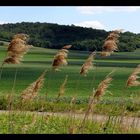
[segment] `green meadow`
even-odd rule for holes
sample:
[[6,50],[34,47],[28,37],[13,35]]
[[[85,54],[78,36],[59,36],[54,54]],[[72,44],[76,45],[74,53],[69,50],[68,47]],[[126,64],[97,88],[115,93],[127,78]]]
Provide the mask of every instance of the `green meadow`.
[[[100,57],[98,52],[97,56],[93,62],[95,67],[91,70],[90,70],[86,77],[80,75],[79,72],[82,65],[88,56],[90,52],[80,51],[76,51],[70,50],[68,56],[68,65],[61,67],[61,71],[54,72],[51,68],[52,61],[54,56],[58,50],[40,48],[36,47],[30,49],[28,53],[24,57],[22,63],[18,65],[9,64],[5,64],[1,69],[0,90],[1,94],[5,94],[10,92],[14,88],[14,94],[20,94],[22,90],[23,90],[30,84],[37,79],[40,74],[41,74],[47,67],[48,71],[46,75],[44,85],[39,94],[42,95],[47,93],[51,97],[57,96],[60,86],[64,80],[66,75],[68,75],[68,80],[67,84],[65,88],[65,96],[70,97],[76,95],[77,97],[86,98],[92,93],[93,88],[96,89],[99,83],[104,79],[107,74],[113,70],[116,70],[113,74],[113,79],[107,93],[105,94],[104,98],[118,98],[123,96],[127,98],[134,94],[136,95],[139,94],[139,87],[129,87],[127,90],[125,87],[126,81],[128,77],[134,69],[140,62],[140,50],[133,52],[123,52],[115,53],[108,57]],[[2,62],[6,55],[6,47],[0,47],[0,62]],[[15,80],[15,85],[13,84]],[[110,94],[111,91],[111,96]]]
[[[121,52],[115,53],[108,57],[100,57],[99,52],[97,52],[97,55],[94,61],[93,59],[94,67],[86,76],[81,76],[79,73],[82,65],[88,57],[90,53],[83,51],[77,51],[69,50],[68,58],[67,60],[69,65],[60,67],[61,71],[53,71],[51,65],[53,61],[54,56],[58,50],[41,48],[37,47],[33,47],[27,54],[25,54],[21,64],[6,64],[2,67],[0,67],[0,72],[1,76],[0,81],[0,110],[7,110],[6,113],[10,109],[11,111],[8,115],[1,112],[0,117],[0,133],[5,134],[13,133],[16,134],[22,133],[29,134],[46,133],[44,134],[81,133],[89,133],[87,134],[95,133],[99,134],[100,133],[139,133],[139,130],[129,127],[123,126],[121,121],[118,121],[118,117],[128,116],[132,116],[139,117],[140,113],[139,98],[139,92],[140,94],[139,86],[126,88],[125,85],[127,80],[129,76],[135,68],[140,62],[140,50],[137,49],[135,52]],[[104,80],[105,76],[113,70],[115,71],[112,75],[113,79],[110,85],[102,99],[94,108],[92,114],[94,116],[94,114],[107,115],[108,119],[104,123],[95,121],[86,120],[82,130],[78,129],[82,123],[83,118],[79,119],[73,118],[72,116],[68,117],[59,116],[57,117],[52,115],[49,119],[47,115],[43,115],[44,112],[50,112],[71,113],[75,114],[81,113],[84,117],[85,110],[86,112],[88,106],[89,96],[93,93],[93,89],[96,89],[99,83]],[[23,103],[19,97],[22,91],[24,90],[40,76],[45,69],[48,70],[45,77],[45,81],[43,86],[38,93],[38,97],[31,101]],[[68,80],[65,87],[65,94],[58,101],[56,100],[59,92],[59,89],[64,80],[66,75],[68,75]],[[1,65],[6,56],[7,51],[7,47],[0,47],[0,60]],[[40,117],[40,115],[35,118],[30,114],[25,111],[35,111],[37,115],[39,111],[43,113]],[[70,103],[73,96],[76,96],[76,102],[71,105]],[[13,115],[11,110],[20,111],[19,114],[13,112]],[[131,126],[135,126],[137,122],[132,122]],[[11,92],[14,98],[9,98],[9,96]]]

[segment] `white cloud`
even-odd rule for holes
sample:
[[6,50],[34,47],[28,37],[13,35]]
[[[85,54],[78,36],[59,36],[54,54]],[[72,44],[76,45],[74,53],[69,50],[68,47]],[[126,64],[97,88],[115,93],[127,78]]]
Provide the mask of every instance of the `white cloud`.
[[0,25],[8,23],[9,22],[0,21]]
[[79,26],[91,28],[98,29],[104,29],[105,28],[103,24],[98,21],[84,21],[82,22],[76,23],[73,25],[78,26]]
[[107,12],[134,12],[140,10],[140,6],[83,6],[79,7],[81,6],[77,7],[76,6],[76,10],[82,14],[93,14]]

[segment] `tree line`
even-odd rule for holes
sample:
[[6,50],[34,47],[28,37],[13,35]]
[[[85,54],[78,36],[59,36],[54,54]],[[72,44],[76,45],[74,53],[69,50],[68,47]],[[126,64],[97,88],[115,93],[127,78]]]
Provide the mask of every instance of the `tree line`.
[[[22,22],[20,23],[11,23],[0,25],[0,40],[5,41],[10,41],[12,38],[12,36],[18,33],[24,33],[30,35],[30,38],[29,43],[35,46],[40,47],[47,48],[58,49],[62,48],[62,46],[70,44],[72,45],[71,49],[74,50],[95,51],[93,50],[101,51],[105,39],[108,35],[110,33],[104,30],[80,27],[73,25],[61,25],[49,23],[45,23],[35,22],[36,23],[30,22]],[[136,50],[134,49],[140,48],[140,34],[136,34],[131,32],[126,31],[128,32],[121,33],[120,36],[118,45],[119,51],[123,52],[124,51],[130,52]]]

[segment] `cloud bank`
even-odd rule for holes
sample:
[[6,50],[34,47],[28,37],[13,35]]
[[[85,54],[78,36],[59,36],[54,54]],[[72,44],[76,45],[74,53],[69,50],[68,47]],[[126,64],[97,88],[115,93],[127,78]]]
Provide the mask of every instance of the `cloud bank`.
[[77,9],[76,10],[82,14],[94,14],[108,12],[134,12],[140,10],[140,6],[79,6],[75,8]]
[[105,27],[101,22],[97,21],[85,21],[77,23],[73,24],[76,26],[86,27],[96,29],[104,29]]

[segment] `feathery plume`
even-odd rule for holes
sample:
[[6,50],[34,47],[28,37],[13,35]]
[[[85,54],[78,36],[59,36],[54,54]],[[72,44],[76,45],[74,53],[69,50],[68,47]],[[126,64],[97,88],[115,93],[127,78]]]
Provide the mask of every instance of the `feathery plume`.
[[65,79],[61,86],[60,87],[58,95],[57,99],[58,98],[63,95],[64,95],[65,91],[65,86],[67,82],[68,78],[68,75],[66,75]]
[[26,34],[17,34],[13,36],[13,38],[10,43],[7,50],[7,57],[3,62],[3,64],[7,64],[5,63],[10,64],[10,63],[13,64],[19,64],[22,59],[23,55],[26,54],[29,49],[29,48],[33,47],[31,45],[27,45],[27,40],[28,42],[29,36]]
[[54,59],[52,65],[53,70],[58,71],[60,71],[59,67],[63,65],[67,65],[68,64],[66,59],[68,55],[69,50],[68,52],[67,48],[68,49],[72,46],[70,45],[66,45],[68,46],[64,46],[61,50],[60,49],[54,57]]
[[88,58],[82,66],[80,72],[80,74],[86,76],[88,72],[88,70],[92,69],[93,67],[93,63],[92,62],[95,57],[96,53],[97,52],[92,52],[92,54],[90,54]]
[[111,32],[105,40],[104,45],[103,43],[103,48],[101,54],[101,56],[110,56],[112,52],[113,53],[114,51],[118,51],[117,43],[119,42],[118,38],[120,37],[119,34],[120,33],[122,32],[122,29],[118,30],[115,30]]
[[93,108],[93,105],[94,107],[97,103],[98,100],[99,102],[100,97],[103,96],[106,90],[109,86],[111,81],[112,81],[112,79],[111,74],[115,71],[112,71],[112,72],[108,74],[105,78],[98,86],[96,90],[93,89],[93,95],[90,96],[87,110],[86,110],[84,118],[81,124],[81,127],[79,128],[83,128],[84,125],[86,120],[90,113]]
[[10,64],[19,64],[20,63],[19,59],[17,59],[14,57],[9,57],[5,59],[3,63],[3,64],[7,64],[5,63]]
[[95,97],[98,101],[102,95],[103,96],[106,90],[109,86],[111,81],[112,81],[112,77],[109,75],[113,72],[109,73],[106,77],[98,86],[98,87],[95,92],[94,97],[94,99]]
[[135,86],[139,86],[140,84],[140,82],[136,80],[140,77],[138,75],[140,72],[140,63],[137,67],[136,69],[135,67],[135,69],[129,77],[126,83],[126,87]]
[[38,92],[41,88],[43,86],[45,74],[46,74],[46,70],[45,70],[38,79],[27,87],[21,94],[21,95],[22,100],[26,101],[24,100],[29,100],[33,99],[37,96]]
[[99,101],[99,100],[105,93],[105,92],[109,86],[111,81],[112,81],[112,76],[111,75],[114,71],[114,70],[108,74],[102,82],[101,80],[101,82],[98,86],[96,90],[93,90],[93,94],[90,98],[89,103],[89,107],[91,104],[91,107],[93,103],[97,103],[95,102],[96,100]]

